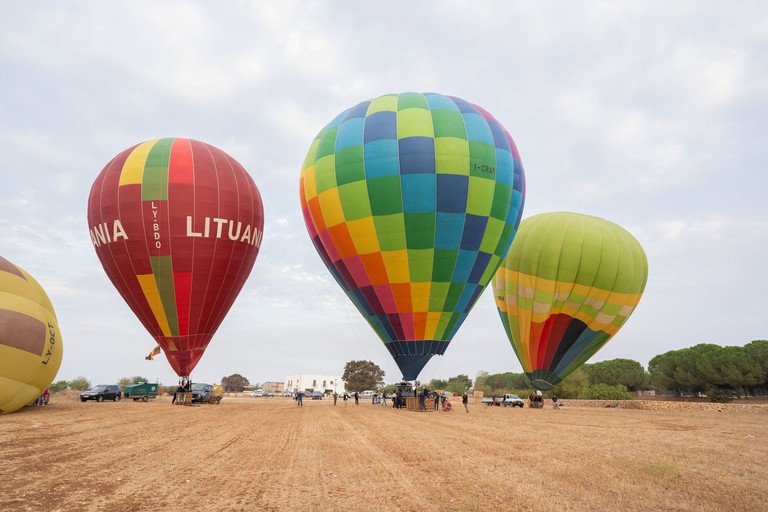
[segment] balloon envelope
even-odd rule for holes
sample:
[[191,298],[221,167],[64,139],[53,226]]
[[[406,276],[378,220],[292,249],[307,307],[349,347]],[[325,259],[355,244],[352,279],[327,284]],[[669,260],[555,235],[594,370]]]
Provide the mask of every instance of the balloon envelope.
[[523,220],[507,255],[493,282],[496,305],[508,336],[526,374],[536,388],[546,390],[556,385],[603,347],[627,320],[638,304],[647,280],[648,268],[646,256],[638,241],[626,230],[608,220],[576,213],[543,213]]
[[161,347],[173,369],[179,376],[188,376],[201,357],[213,335],[229,310],[251,271],[261,244],[264,219],[262,201],[258,190],[252,179],[240,164],[221,150],[202,142],[180,138],[166,138],[144,142],[122,152],[106,165],[93,184],[88,203],[88,223],[92,243],[107,275],[129,306]]
[[518,151],[507,130],[485,110],[458,98],[435,94],[404,93],[387,95],[363,102],[341,113],[318,134],[305,159],[300,180],[300,198],[308,233],[328,269],[385,344],[407,380],[414,380],[432,355],[443,352],[500,264],[511,242],[522,213],[524,198],[524,172]]
[[58,372],[62,360],[63,346],[56,316],[49,298],[38,282],[31,275],[0,256],[0,414],[13,412],[35,400],[48,388]]

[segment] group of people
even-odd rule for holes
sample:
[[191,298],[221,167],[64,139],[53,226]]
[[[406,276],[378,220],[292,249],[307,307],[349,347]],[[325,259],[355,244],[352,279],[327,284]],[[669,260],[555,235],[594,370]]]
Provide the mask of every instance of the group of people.
[[[418,411],[427,411],[427,399],[431,397],[433,402],[433,406],[435,411],[442,409],[447,412],[452,410],[451,402],[447,400],[447,396],[445,392],[440,393],[434,392],[430,392],[428,388],[424,387],[420,392],[415,392],[418,399]],[[401,391],[397,390],[395,397],[393,407],[399,409],[405,406],[405,399]],[[468,412],[468,396],[466,392],[462,396],[462,403],[465,409],[465,412]]]
[[[408,396],[416,396],[418,399],[418,411],[426,411],[427,407],[426,403],[428,398],[432,398],[434,410],[441,410],[450,411],[452,407],[450,401],[448,401],[446,393],[430,392],[428,388],[424,387],[420,392],[416,392],[408,390]],[[401,409],[406,406],[406,395],[399,387],[391,397],[392,401],[392,408]],[[334,406],[340,396],[346,405],[347,399],[354,399],[355,404],[359,406],[359,393],[355,392],[350,395],[345,392],[340,395],[335,392],[332,394]],[[387,394],[384,392],[372,395],[372,404],[376,404],[387,405]],[[304,393],[300,391],[296,391],[294,397],[299,407],[303,407],[303,399]],[[462,397],[462,403],[467,413],[468,411],[468,396],[465,392]]]
[[185,403],[186,399],[186,394],[191,392],[191,381],[186,378],[182,378],[179,382],[179,384],[174,393],[172,400],[172,404],[178,403],[181,404]]
[[[544,398],[541,392],[536,392],[532,392],[529,396],[529,407],[538,408],[544,408]],[[556,395],[552,395],[553,408],[559,408],[564,404],[557,404],[558,399]]]
[[529,406],[535,408],[542,408],[544,400],[543,396],[539,393],[532,392],[529,396]]
[[47,389],[31,404],[36,406],[47,405],[49,402],[49,395],[50,397],[49,389]]

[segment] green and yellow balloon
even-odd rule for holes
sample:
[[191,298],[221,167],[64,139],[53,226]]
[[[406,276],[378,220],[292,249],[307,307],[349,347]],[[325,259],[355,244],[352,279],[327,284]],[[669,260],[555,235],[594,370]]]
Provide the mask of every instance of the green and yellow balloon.
[[493,284],[496,305],[505,329],[524,371],[535,387],[542,390],[550,389],[594,355],[624,324],[635,309],[645,288],[648,274],[647,258],[639,242],[627,231],[616,224],[601,218],[575,213],[558,212],[541,214],[523,220],[503,264],[497,272]]

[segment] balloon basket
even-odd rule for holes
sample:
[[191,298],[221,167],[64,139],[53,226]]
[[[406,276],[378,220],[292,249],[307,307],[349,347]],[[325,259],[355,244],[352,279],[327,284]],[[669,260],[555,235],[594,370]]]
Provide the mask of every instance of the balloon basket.
[[419,410],[419,397],[405,397],[405,405],[406,410],[410,411],[419,412],[429,412],[433,409],[431,401],[428,407],[425,399],[425,409]]

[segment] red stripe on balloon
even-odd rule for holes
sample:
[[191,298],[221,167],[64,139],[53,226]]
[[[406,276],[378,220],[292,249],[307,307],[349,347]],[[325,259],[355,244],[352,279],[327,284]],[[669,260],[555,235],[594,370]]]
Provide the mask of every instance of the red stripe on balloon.
[[176,300],[177,316],[179,335],[182,336],[188,335],[189,331],[189,319],[191,299],[191,286],[192,276],[191,272],[186,272],[182,273],[173,273]]
[[169,162],[169,169],[168,180],[169,184],[177,184],[181,183],[192,184],[194,179],[193,164],[193,156],[189,139],[176,139],[172,145]]
[[549,335],[549,341],[546,345],[546,351],[541,360],[541,368],[550,369],[554,356],[572,320],[572,316],[561,314],[549,318],[552,320],[551,331]]

